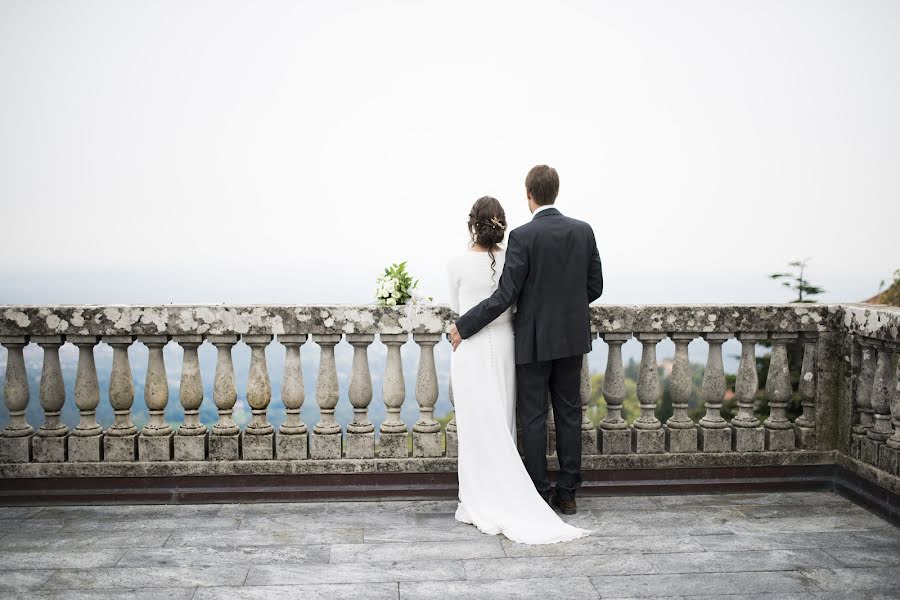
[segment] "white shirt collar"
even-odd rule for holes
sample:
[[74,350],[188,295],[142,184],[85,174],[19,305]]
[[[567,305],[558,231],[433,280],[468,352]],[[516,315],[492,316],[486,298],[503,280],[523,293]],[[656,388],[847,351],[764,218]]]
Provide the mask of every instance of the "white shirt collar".
[[540,212],[547,209],[554,208],[555,208],[553,204],[550,204],[546,205],[540,206],[532,213],[534,218],[539,212]]

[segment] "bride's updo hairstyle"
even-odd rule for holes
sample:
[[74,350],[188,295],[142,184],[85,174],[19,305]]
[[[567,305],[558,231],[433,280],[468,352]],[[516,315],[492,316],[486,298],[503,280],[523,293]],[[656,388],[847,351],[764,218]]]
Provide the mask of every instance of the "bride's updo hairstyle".
[[493,275],[496,276],[496,259],[494,253],[499,243],[503,241],[507,224],[504,211],[498,200],[489,196],[484,196],[475,202],[469,214],[468,228],[472,239],[472,243],[486,249],[491,259],[491,267]]

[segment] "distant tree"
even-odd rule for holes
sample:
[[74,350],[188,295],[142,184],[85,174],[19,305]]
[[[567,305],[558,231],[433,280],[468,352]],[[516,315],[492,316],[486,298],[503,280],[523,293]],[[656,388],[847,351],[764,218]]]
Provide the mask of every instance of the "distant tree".
[[808,258],[801,260],[789,261],[788,265],[793,268],[791,272],[778,272],[770,274],[769,277],[774,280],[780,281],[783,286],[796,291],[799,296],[792,302],[803,303],[810,303],[815,301],[812,297],[822,294],[826,291],[818,286],[811,284],[805,276],[806,267],[810,259]]

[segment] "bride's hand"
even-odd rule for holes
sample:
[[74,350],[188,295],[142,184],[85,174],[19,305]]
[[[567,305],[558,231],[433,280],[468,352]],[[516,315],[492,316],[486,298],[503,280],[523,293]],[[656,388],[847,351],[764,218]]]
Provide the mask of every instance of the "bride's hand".
[[454,352],[460,344],[462,339],[459,333],[455,324],[451,326],[449,333],[450,335],[450,339]]

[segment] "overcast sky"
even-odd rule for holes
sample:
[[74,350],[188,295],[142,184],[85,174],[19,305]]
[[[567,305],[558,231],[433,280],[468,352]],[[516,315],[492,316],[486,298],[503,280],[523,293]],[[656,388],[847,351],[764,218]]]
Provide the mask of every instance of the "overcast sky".
[[855,301],[871,296],[900,263],[900,2],[888,1],[434,2],[2,1],[0,12],[0,302],[368,302],[374,278],[387,263],[407,259],[426,291],[444,300],[446,257],[465,248],[467,212],[475,199],[488,193],[500,199],[513,226],[529,218],[524,195],[524,175],[536,162],[554,165],[561,175],[560,210],[594,225],[607,280],[603,303],[788,301],[791,296],[765,277],[795,258],[812,257],[810,278],[829,290],[823,301]]

